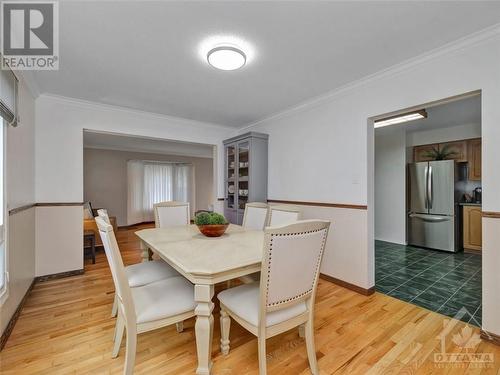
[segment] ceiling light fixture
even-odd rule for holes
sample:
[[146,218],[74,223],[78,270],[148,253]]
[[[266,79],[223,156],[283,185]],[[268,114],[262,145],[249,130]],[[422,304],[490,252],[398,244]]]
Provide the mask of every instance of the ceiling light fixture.
[[378,120],[374,121],[374,128],[378,128],[397,124],[427,118],[427,112],[424,110],[418,110],[420,111],[415,111],[385,118]]
[[244,52],[240,49],[236,47],[230,46],[219,46],[210,50],[207,54],[207,60],[210,65],[217,69],[229,71],[238,69],[244,66],[246,62],[246,56]]

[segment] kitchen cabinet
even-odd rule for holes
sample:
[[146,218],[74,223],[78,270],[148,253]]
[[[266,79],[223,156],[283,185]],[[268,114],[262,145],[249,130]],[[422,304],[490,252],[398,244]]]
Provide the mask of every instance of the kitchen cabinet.
[[468,250],[481,251],[482,247],[482,211],[481,206],[471,205],[463,205],[463,244],[464,250]]
[[468,159],[468,145],[467,141],[463,140],[464,141],[457,141],[434,144],[422,145],[414,147],[414,161],[417,162],[431,161],[435,159],[426,155],[435,149],[441,151],[446,147],[448,152],[454,152],[451,156],[446,158],[446,160],[455,160],[458,162],[466,162]]
[[468,141],[468,174],[469,180],[476,181],[481,180],[481,139],[480,138],[476,139],[472,139]]
[[414,146],[413,150],[414,158],[414,162],[422,162],[434,160],[433,158],[427,156],[427,153],[436,149],[442,151],[446,146],[449,151],[455,153],[446,159],[455,160],[458,162],[468,162],[468,180],[473,181],[481,181],[481,138],[473,139],[424,145]]
[[465,140],[463,141],[458,141],[442,143],[439,144],[439,148],[441,151],[446,147],[448,152],[453,152],[454,154],[446,158],[446,160],[455,160],[458,162],[468,162],[468,144]]
[[434,158],[427,156],[427,153],[439,148],[439,144],[428,144],[430,145],[426,145],[416,146],[414,148],[414,162],[421,162],[430,161],[434,160]]

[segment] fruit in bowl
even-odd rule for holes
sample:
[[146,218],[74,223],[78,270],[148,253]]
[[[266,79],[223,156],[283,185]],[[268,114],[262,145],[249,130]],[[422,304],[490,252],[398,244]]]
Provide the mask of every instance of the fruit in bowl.
[[208,237],[218,237],[222,236],[225,232],[229,224],[223,215],[213,212],[201,212],[196,216],[194,221],[198,228],[202,234]]

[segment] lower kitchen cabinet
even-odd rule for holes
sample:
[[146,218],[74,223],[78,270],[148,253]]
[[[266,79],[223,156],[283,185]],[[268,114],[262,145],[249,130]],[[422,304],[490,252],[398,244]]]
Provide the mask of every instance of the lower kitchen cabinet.
[[464,250],[468,250],[481,251],[482,247],[482,211],[481,206],[463,206],[463,244]]

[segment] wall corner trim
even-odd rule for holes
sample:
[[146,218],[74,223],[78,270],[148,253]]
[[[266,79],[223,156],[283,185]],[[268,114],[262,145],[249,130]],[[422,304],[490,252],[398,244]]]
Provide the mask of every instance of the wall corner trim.
[[11,209],[8,211],[8,215],[11,216],[24,211],[32,208],[36,206],[35,202],[30,204],[28,204]]
[[328,275],[321,273],[320,276],[322,279],[333,283],[345,288],[366,296],[372,295],[375,291],[375,287],[374,286],[367,289],[359,286]]

